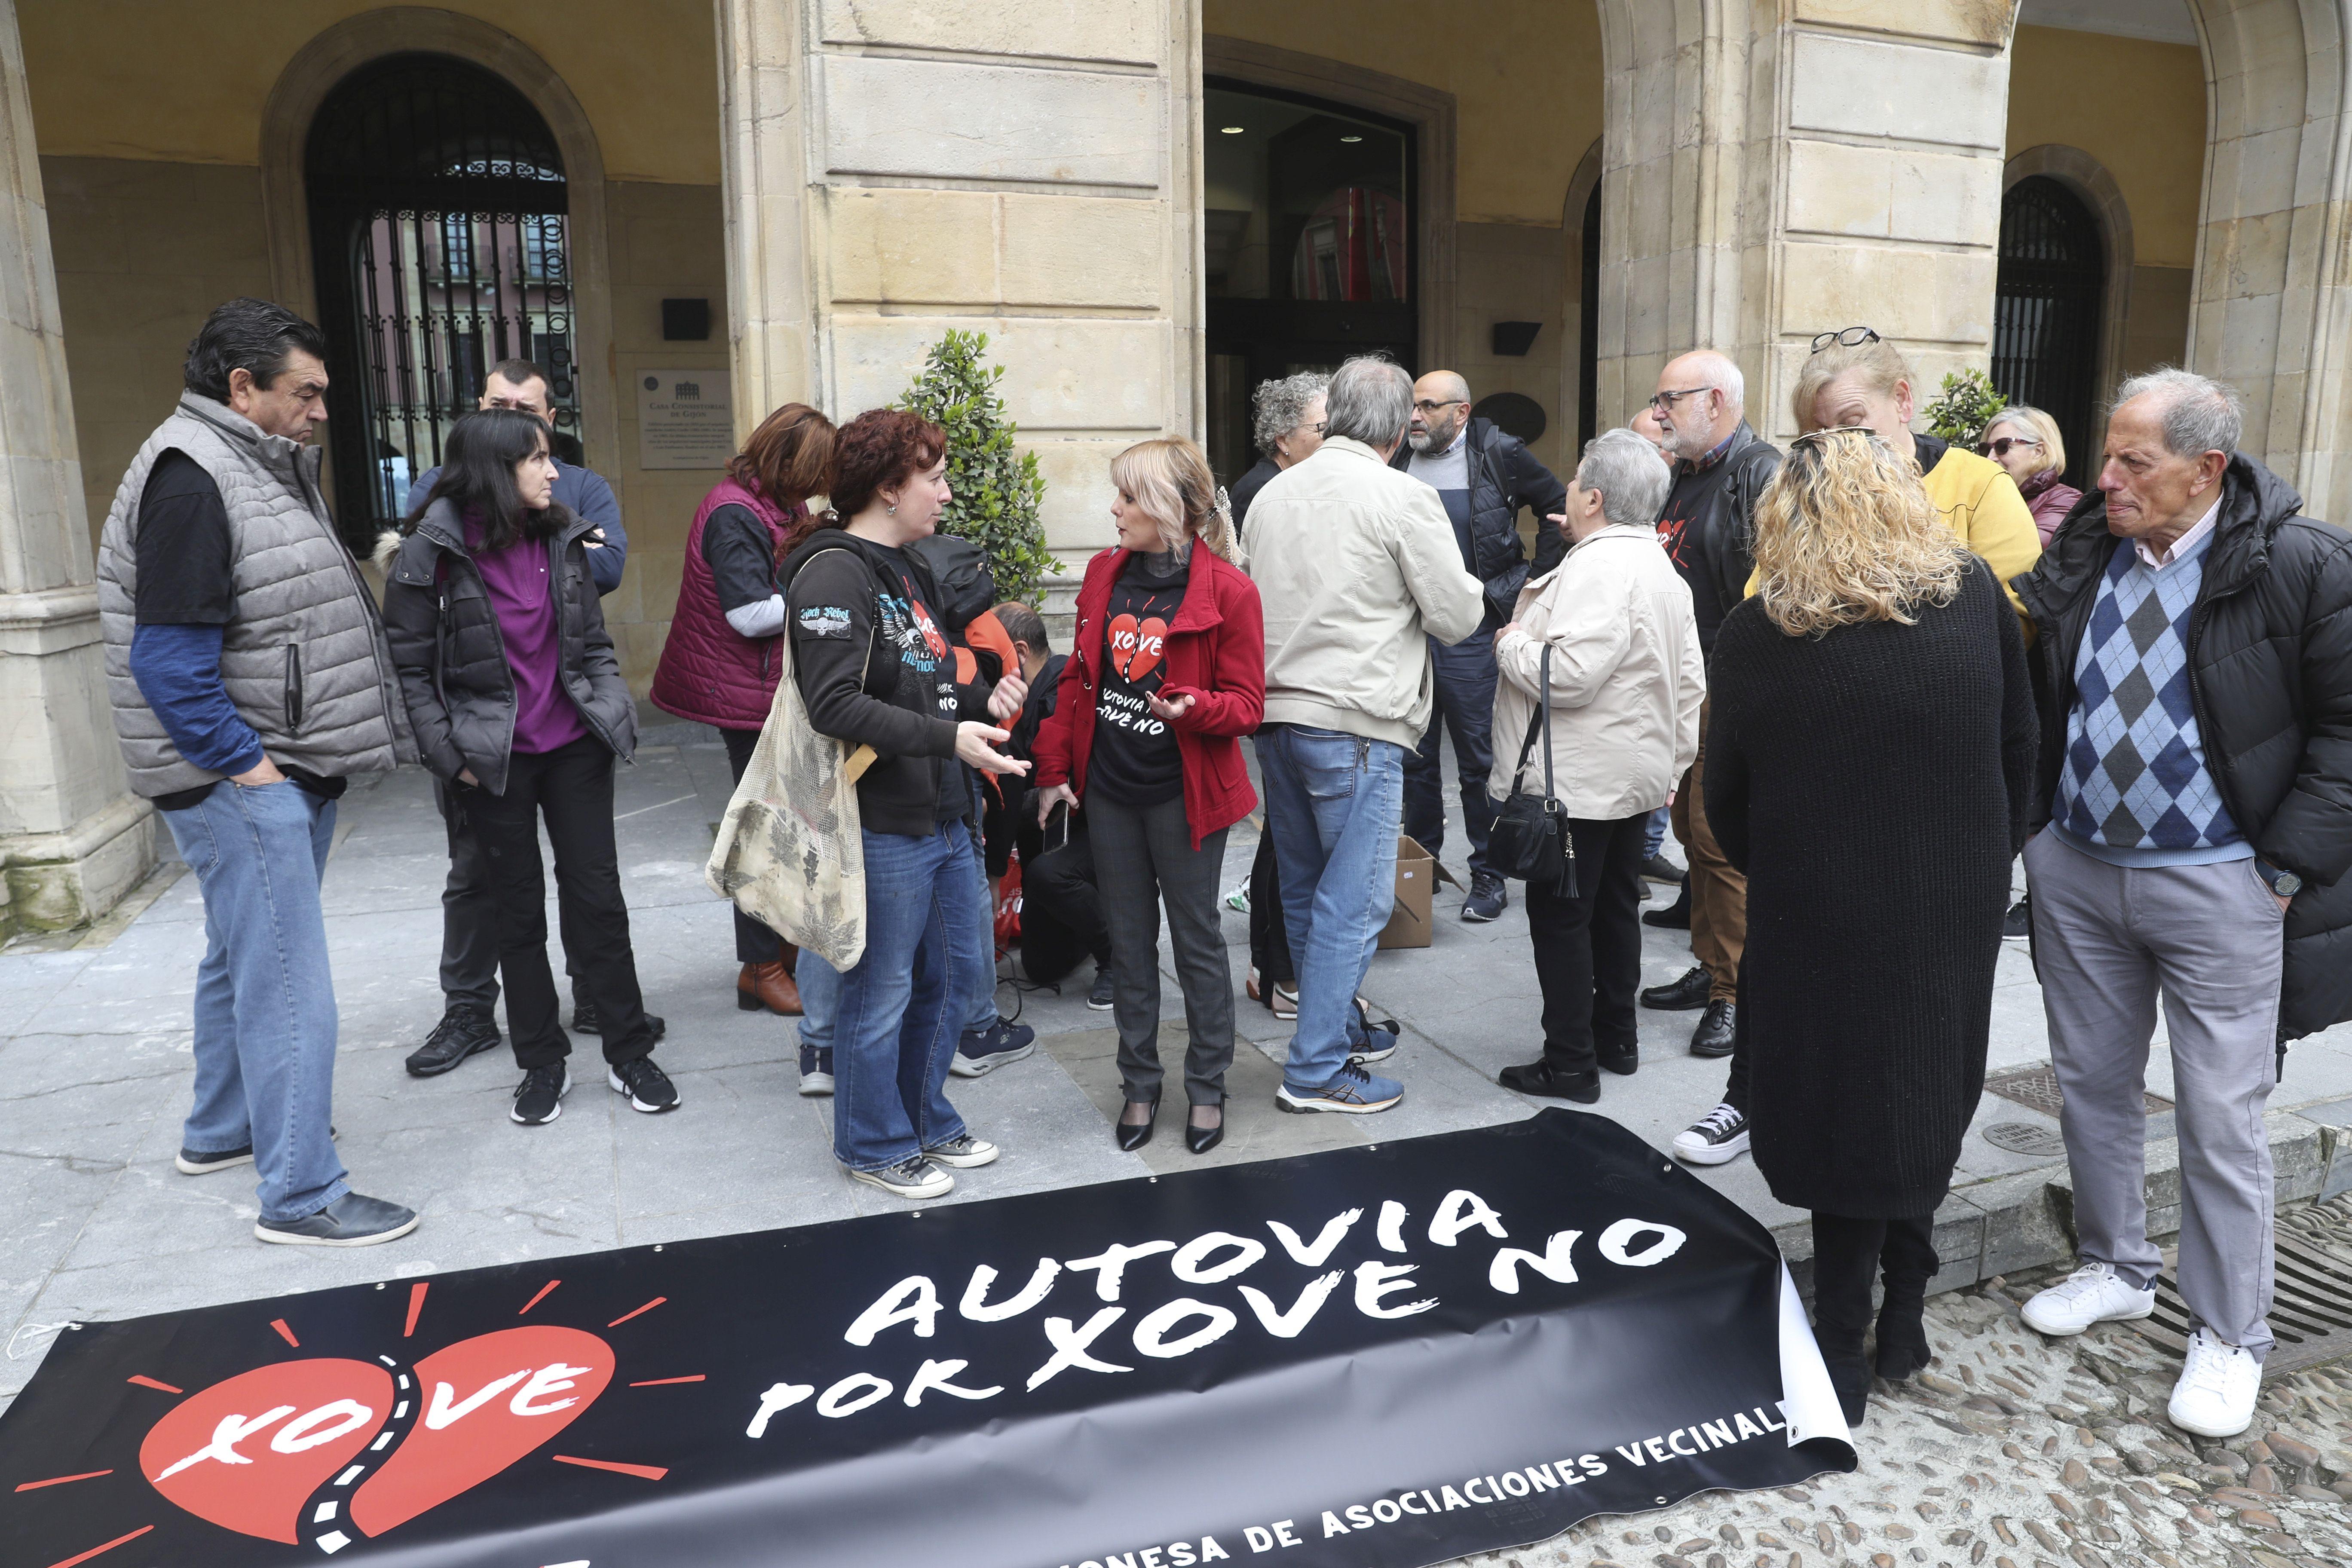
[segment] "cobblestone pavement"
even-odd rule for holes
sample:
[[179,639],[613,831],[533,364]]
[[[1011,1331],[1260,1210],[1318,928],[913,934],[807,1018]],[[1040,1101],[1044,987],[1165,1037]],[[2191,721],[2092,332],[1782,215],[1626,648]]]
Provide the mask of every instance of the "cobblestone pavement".
[[[2216,1444],[2174,1429],[2163,1413],[2179,1362],[2126,1325],[2105,1324],[2073,1341],[2048,1341],[2022,1323],[2018,1308],[2042,1282],[2000,1281],[1930,1300],[1927,1320],[1937,1359],[1907,1385],[1877,1384],[1858,1443],[1858,1470],[1775,1491],[1706,1495],[1650,1515],[1601,1517],[1534,1547],[1463,1560],[1480,1568],[1805,1568],[1809,1564],[2120,1568],[2152,1563],[2167,1568],[2337,1568],[2352,1561],[2352,1365],[2337,1363],[2284,1374],[2266,1384],[2253,1425],[2242,1436]],[[2289,1230],[2352,1235],[2352,1196],[2286,1216]]]

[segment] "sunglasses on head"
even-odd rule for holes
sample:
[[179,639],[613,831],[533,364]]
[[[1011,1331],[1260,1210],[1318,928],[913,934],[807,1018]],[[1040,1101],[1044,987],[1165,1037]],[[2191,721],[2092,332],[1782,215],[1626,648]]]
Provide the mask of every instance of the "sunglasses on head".
[[1811,352],[1817,353],[1833,345],[1852,347],[1882,341],[1880,334],[1868,326],[1854,326],[1846,329],[1817,334],[1811,341]]
[[1979,454],[1998,459],[2005,457],[2015,447],[2039,447],[2044,444],[2035,438],[2006,436],[1979,443]]
[[1875,440],[1875,432],[1868,426],[1844,426],[1820,429],[1799,436],[1790,442],[1791,447],[1807,445],[1826,445],[1828,437],[1851,434],[1859,435]]

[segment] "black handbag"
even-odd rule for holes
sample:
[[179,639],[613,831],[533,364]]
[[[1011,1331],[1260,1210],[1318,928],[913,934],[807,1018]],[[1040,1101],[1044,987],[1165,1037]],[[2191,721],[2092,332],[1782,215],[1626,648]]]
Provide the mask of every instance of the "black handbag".
[[[1509,797],[1499,807],[1490,831],[1488,851],[1489,861],[1501,874],[1548,889],[1563,898],[1578,898],[1577,869],[1568,812],[1553,793],[1553,768],[1549,694],[1551,647],[1547,643],[1541,658],[1541,689],[1536,712],[1530,715]],[[1540,796],[1521,792],[1529,755],[1539,731],[1544,746],[1544,789]]]

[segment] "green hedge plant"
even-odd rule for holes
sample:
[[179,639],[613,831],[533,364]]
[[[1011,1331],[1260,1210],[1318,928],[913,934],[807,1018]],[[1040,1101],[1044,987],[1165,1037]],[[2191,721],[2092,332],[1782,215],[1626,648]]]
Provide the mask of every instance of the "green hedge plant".
[[1945,374],[1938,395],[1925,408],[1930,433],[1953,444],[1973,448],[1985,426],[2009,405],[2007,398],[1996,390],[1984,372],[1970,369]]
[[940,521],[939,531],[974,542],[986,552],[999,598],[1034,604],[1044,575],[1063,570],[1046,548],[1039,512],[1045,488],[1034,454],[1014,451],[1016,430],[996,389],[1004,368],[985,363],[986,334],[951,330],[930,351],[922,370],[898,405],[942,426],[947,437],[947,477],[953,497]]

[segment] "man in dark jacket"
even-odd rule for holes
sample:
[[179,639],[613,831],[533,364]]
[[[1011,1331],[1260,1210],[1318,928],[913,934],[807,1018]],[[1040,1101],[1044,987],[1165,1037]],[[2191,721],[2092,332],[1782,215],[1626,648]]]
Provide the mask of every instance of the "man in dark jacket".
[[[423,1045],[405,1059],[406,1071],[418,1078],[438,1075],[501,1043],[494,1014],[499,993],[496,910],[488,873],[471,835],[459,826],[450,808],[447,784],[436,781],[436,799],[443,816],[450,862],[443,893],[444,939],[439,975],[446,1013]],[[613,488],[601,476],[583,467],[558,462],[553,498],[588,523],[587,557],[597,591],[609,595],[621,583],[629,544]],[[499,363],[487,377],[477,408],[509,407],[551,419],[549,377],[530,360],[513,359]],[[566,963],[574,999],[573,1030],[600,1034],[602,1025],[580,984],[580,973],[567,950]],[[441,470],[437,466],[418,476],[405,501],[411,516],[422,510]],[[664,1020],[648,1016],[657,1036],[666,1030]]]
[[2243,405],[2232,388],[2182,370],[2162,370],[2126,382],[2109,425],[2098,501],[2072,513],[2034,570],[2014,583],[2039,631],[2043,737],[2034,816],[2044,826],[2026,848],[2034,952],[2060,1087],[2082,1267],[2025,1305],[2025,1321],[2048,1335],[2077,1334],[2095,1321],[2147,1316],[2162,1257],[2146,1234],[2143,1082],[2159,995],[2164,1005],[2180,1142],[2181,1230],[2176,1279],[2196,1326],[2168,1414],[2176,1426],[2207,1437],[2230,1437],[2249,1426],[2272,1333],[2273,1172],[2263,1121],[2286,1041],[2352,1017],[2352,536],[2301,514],[2301,499],[2283,479],[2239,453]]
[[[1752,569],[1753,517],[1757,501],[1781,460],[1781,452],[1758,437],[1744,419],[1744,377],[1728,355],[1699,349],[1667,363],[1650,403],[1677,474],[1658,523],[1658,537],[1691,591],[1701,648],[1711,658],[1717,627],[1743,597]],[[1738,973],[1746,934],[1746,880],[1717,846],[1703,810],[1706,757],[1704,712],[1700,752],[1673,798],[1672,822],[1688,858],[1685,897],[1677,906],[1688,921],[1696,965],[1677,980],[1643,992],[1643,1005],[1667,1010],[1704,1010],[1688,1047],[1695,1056],[1722,1058],[1734,1052]],[[1722,1104],[1675,1142],[1678,1155],[1697,1163],[1719,1163],[1747,1149],[1745,1061],[1734,1059]],[[1670,924],[1672,913],[1654,910],[1650,924]]]
[[1416,381],[1412,424],[1391,464],[1435,488],[1452,521],[1465,567],[1485,585],[1486,619],[1478,630],[1451,648],[1430,640],[1437,704],[1428,729],[1404,763],[1402,830],[1434,855],[1443,847],[1444,826],[1440,755],[1441,731],[1451,730],[1470,854],[1471,888],[1461,916],[1473,922],[1496,920],[1507,902],[1504,880],[1486,862],[1488,835],[1496,810],[1486,791],[1492,763],[1491,722],[1497,675],[1492,637],[1510,618],[1530,571],[1517,521],[1520,508],[1531,508],[1538,526],[1537,572],[1547,571],[1565,554],[1565,545],[1542,520],[1564,507],[1567,488],[1517,439],[1470,413],[1470,390],[1459,374],[1434,370]]

